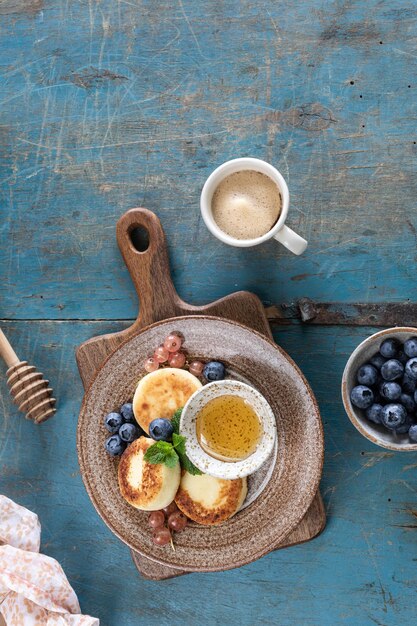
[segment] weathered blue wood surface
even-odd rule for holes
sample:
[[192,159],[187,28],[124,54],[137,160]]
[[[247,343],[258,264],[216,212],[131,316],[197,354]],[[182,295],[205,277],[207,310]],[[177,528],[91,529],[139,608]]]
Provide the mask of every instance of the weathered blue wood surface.
[[[162,583],[140,581],[126,549],[105,527],[93,510],[79,477],[74,437],[82,390],[73,358],[73,347],[93,335],[121,328],[120,321],[136,316],[136,298],[115,244],[114,223],[126,208],[143,205],[157,212],[169,238],[174,279],[182,297],[195,303],[207,302],[239,288],[253,289],[267,303],[287,302],[301,296],[327,301],[399,301],[416,298],[416,164],[417,12],[413,3],[404,1],[265,2],[258,0],[152,2],[143,0],[96,1],[0,0],[0,316],[18,351],[48,375],[60,401],[56,418],[38,428],[22,419],[11,406],[3,376],[0,389],[0,491],[38,512],[43,526],[43,551],[59,559],[79,595],[83,610],[100,617],[104,626],[224,624],[299,626],[414,625],[417,551],[417,454],[394,454],[372,446],[353,429],[344,414],[339,395],[340,374],[351,350],[372,328],[279,328],[276,338],[297,361],[313,385],[323,414],[327,448],[322,488],[329,518],[326,532],[314,542],[270,555],[250,566],[225,574],[193,575]],[[306,255],[296,259],[273,242],[254,250],[234,250],[212,239],[199,219],[198,196],[207,174],[223,160],[244,154],[272,161],[288,179],[292,201],[289,223],[311,241]]]

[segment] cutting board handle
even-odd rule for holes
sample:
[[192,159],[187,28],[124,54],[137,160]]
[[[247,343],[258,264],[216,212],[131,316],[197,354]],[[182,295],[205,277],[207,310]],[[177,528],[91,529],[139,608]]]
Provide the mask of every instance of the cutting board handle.
[[[121,253],[128,268],[138,296],[140,305],[139,317],[135,325],[142,327],[162,319],[175,316],[185,304],[178,296],[171,279],[166,239],[159,219],[155,214],[144,208],[133,208],[124,213],[118,221],[116,229],[118,243]],[[132,234],[137,229],[143,229],[147,231],[149,243],[147,248],[141,251],[136,248],[132,239]]]

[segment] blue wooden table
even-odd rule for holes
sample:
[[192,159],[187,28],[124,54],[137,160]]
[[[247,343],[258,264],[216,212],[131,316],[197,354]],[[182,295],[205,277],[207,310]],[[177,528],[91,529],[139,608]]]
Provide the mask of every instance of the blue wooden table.
[[[403,0],[272,2],[265,0],[196,1],[106,0],[0,0],[0,321],[19,354],[36,363],[51,381],[60,405],[56,417],[39,427],[25,421],[10,402],[3,375],[0,384],[0,492],[37,512],[42,523],[42,550],[60,561],[80,599],[83,611],[100,617],[104,626],[150,626],[238,624],[244,626],[410,625],[416,623],[417,551],[417,454],[392,453],[371,445],[352,427],[343,410],[339,392],[341,373],[350,352],[374,328],[357,326],[307,326],[297,321],[274,327],[275,337],[302,368],[318,397],[325,429],[326,453],[322,490],[329,520],[324,534],[310,543],[275,553],[239,570],[213,574],[194,574],[159,584],[139,579],[126,547],[113,536],[94,511],[80,478],[75,447],[75,432],[82,391],[74,359],[74,347],[91,336],[125,328],[136,315],[136,297],[115,243],[115,221],[128,207],[145,206],[159,214],[167,234],[175,283],[184,300],[202,304],[244,287],[257,293],[266,305],[290,303],[302,297],[348,305],[353,302],[402,302],[416,299],[416,165],[417,13],[414,3]],[[227,248],[208,233],[199,216],[199,192],[211,169],[227,159],[248,154],[271,161],[287,178],[291,195],[290,224],[310,241],[306,254],[297,259],[273,241],[253,250]]]

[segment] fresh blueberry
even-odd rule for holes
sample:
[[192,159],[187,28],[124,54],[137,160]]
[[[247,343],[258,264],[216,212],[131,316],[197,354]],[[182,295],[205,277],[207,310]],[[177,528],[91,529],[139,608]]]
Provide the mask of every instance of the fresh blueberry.
[[386,360],[379,352],[369,359],[370,364],[377,368],[379,370],[380,370],[382,366],[386,361]]
[[408,433],[409,435],[410,440],[414,442],[417,442],[417,425],[412,425],[409,429]]
[[351,401],[353,405],[359,408],[363,409],[367,409],[374,401],[374,394],[372,390],[366,386],[360,385],[354,387],[351,392]]
[[417,357],[417,337],[411,337],[411,338],[405,341],[404,344],[404,351],[406,355],[410,358],[415,357]]
[[128,422],[121,425],[119,431],[119,435],[122,441],[129,443],[133,442],[134,440],[138,438],[139,434],[139,429],[133,424]]
[[402,405],[398,404],[386,404],[383,408],[381,415],[382,424],[387,428],[391,430],[395,430],[402,426],[406,420],[407,416],[406,409]]
[[417,406],[415,400],[414,400],[412,395],[401,393],[401,395],[399,401],[406,409],[408,413],[414,413],[416,410]]
[[380,424],[381,422],[381,413],[383,408],[382,404],[374,403],[367,409],[366,410],[366,415],[367,419],[375,423],[376,424]]
[[122,416],[118,413],[116,412],[112,412],[107,415],[106,416],[104,420],[104,424],[108,431],[113,434],[117,433],[120,427],[123,422]]
[[403,392],[409,394],[413,394],[416,388],[417,381],[411,378],[406,374],[404,374],[404,375],[400,382]]
[[393,401],[395,400],[399,400],[402,392],[401,386],[398,383],[390,381],[386,381],[382,383],[380,389],[381,395],[387,400]]
[[413,422],[412,416],[409,414],[407,414],[406,418],[403,424],[394,430],[398,434],[404,434],[408,433],[409,429],[411,426]]
[[108,438],[105,443],[105,448],[108,453],[112,456],[120,456],[126,448],[126,443],[122,441],[120,437],[116,434]]
[[401,345],[397,339],[393,338],[388,338],[383,341],[380,347],[380,352],[382,356],[386,358],[391,359],[396,357]]
[[133,411],[133,407],[132,403],[127,403],[123,404],[120,410],[124,422],[133,423],[135,423],[135,420]]
[[214,362],[208,362],[205,366],[203,370],[203,375],[209,382],[223,380],[225,377],[225,369],[224,365],[220,362],[212,361]]
[[149,433],[152,438],[157,441],[162,440],[167,441],[171,440],[173,432],[173,425],[169,419],[162,418],[158,418],[153,420],[150,424],[149,429]]
[[409,359],[406,364],[405,367],[405,373],[411,378],[415,380],[417,380],[417,357],[412,357],[414,358]]
[[369,364],[365,364],[360,367],[357,372],[357,380],[359,384],[369,386],[376,384],[378,377],[378,371],[373,365]]
[[404,373],[404,366],[399,360],[395,359],[389,359],[381,368],[381,374],[384,379],[388,381],[395,380],[402,377]]

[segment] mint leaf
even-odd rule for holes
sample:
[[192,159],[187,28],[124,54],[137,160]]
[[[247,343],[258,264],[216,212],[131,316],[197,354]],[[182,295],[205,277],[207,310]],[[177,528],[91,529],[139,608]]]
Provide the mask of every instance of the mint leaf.
[[174,429],[174,433],[179,434],[179,430],[180,420],[183,409],[184,408],[180,408],[176,410],[171,419],[171,423]]
[[179,460],[179,458],[173,447],[170,443],[163,441],[159,441],[149,447],[144,455],[144,459],[148,462],[152,464],[164,464],[168,467],[175,467]]
[[203,473],[191,462],[186,453],[185,443],[186,441],[186,437],[173,433],[173,445],[177,454],[178,454],[182,468],[188,472],[193,475],[200,475]]
[[179,457],[175,451],[176,450],[172,449],[170,454],[165,457],[164,463],[167,467],[172,468],[173,468],[177,465],[179,461]]
[[177,453],[186,454],[185,444],[186,438],[185,436],[182,436],[174,432],[172,436],[172,440],[173,446],[175,449]]
[[174,430],[172,437],[172,444],[164,441],[159,441],[149,447],[144,456],[145,460],[152,464],[165,464],[167,467],[174,468],[179,461],[182,468],[192,475],[199,475],[203,474],[190,460],[187,455],[185,446],[186,438],[179,434],[179,424],[183,408],[179,408],[174,414],[171,420]]
[[192,475],[201,475],[204,473],[196,467],[190,460],[187,455],[183,454],[178,454],[182,468]]

